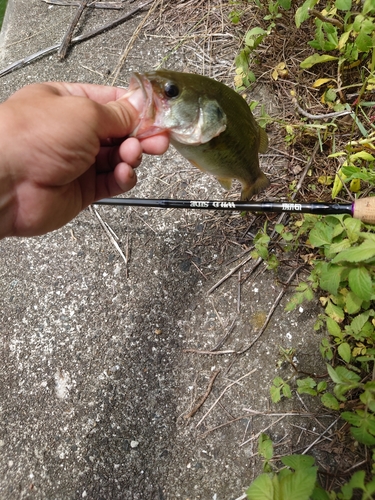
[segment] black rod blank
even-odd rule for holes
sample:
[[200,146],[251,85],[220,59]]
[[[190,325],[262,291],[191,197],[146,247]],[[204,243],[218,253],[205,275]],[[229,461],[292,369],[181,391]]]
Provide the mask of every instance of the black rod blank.
[[271,212],[280,213],[284,212],[295,213],[307,213],[320,215],[339,214],[346,214],[353,215],[353,203],[344,204],[330,203],[300,203],[278,202],[248,202],[238,201],[234,202],[230,201],[194,200],[168,199],[153,199],[131,198],[105,198],[94,202],[94,204],[103,205],[136,206],[158,208],[198,209],[201,210],[232,210],[256,212]]

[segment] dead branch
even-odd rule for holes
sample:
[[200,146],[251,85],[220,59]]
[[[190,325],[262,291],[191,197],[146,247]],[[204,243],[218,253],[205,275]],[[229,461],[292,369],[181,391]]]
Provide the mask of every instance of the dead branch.
[[338,27],[339,29],[343,29],[344,27],[344,25],[337,19],[324,16],[322,13],[315,9],[308,9],[309,13],[310,14],[316,17],[322,21],[325,22],[327,22]]
[[[117,26],[127,20],[140,11],[155,0],[147,0],[147,1],[122,16],[114,21],[109,22],[97,29],[93,30],[86,34],[75,37],[71,40],[71,45],[85,41],[93,37]],[[43,49],[33,54],[15,62],[0,71],[0,78],[42,57],[50,54],[56,51],[60,47],[60,43],[59,43],[44,49]]]
[[61,60],[65,58],[75,29],[82,15],[90,0],[81,0],[81,1],[71,22],[58,50],[58,56]]
[[[93,1],[87,5],[87,8],[94,8],[109,9],[118,10],[122,9],[123,5],[122,1],[118,2],[97,2]],[[48,4],[59,6],[79,6],[81,2],[72,0],[73,1],[59,0],[41,0]]]

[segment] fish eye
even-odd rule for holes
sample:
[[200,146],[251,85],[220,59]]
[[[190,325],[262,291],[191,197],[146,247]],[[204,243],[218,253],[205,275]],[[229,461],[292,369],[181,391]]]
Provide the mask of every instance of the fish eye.
[[171,82],[167,82],[164,87],[164,93],[167,98],[173,98],[178,96],[179,94],[179,89],[177,85]]

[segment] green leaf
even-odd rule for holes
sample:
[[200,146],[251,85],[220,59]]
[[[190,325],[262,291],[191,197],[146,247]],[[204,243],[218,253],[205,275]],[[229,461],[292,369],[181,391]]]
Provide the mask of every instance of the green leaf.
[[353,371],[349,370],[343,366],[337,366],[336,370],[336,374],[340,377],[343,382],[347,383],[351,383],[355,382],[355,383],[359,382],[361,378],[358,374]]
[[355,247],[352,247],[339,253],[332,261],[332,263],[343,262],[343,261],[352,262],[362,262],[372,258],[375,256],[375,245],[370,241],[364,241],[363,243]]
[[371,314],[373,314],[373,310],[367,310],[353,318],[353,319],[350,325],[349,331],[351,330],[352,334],[356,336],[357,335],[362,332],[363,328],[364,329],[370,315]]
[[258,445],[258,451],[260,455],[264,457],[267,461],[272,459],[273,455],[273,445],[272,441],[268,435],[264,433],[262,433],[259,438]]
[[321,398],[321,401],[324,406],[332,410],[334,410],[338,411],[340,407],[339,404],[338,400],[330,393],[326,392],[328,393],[323,394]]
[[372,47],[372,38],[361,30],[361,32],[360,32],[355,40],[355,44],[359,51],[364,52],[368,52]]
[[332,244],[332,234],[333,232],[332,227],[322,222],[318,222],[315,227],[311,231],[309,236],[309,240],[313,247],[318,247]]
[[341,418],[342,418],[346,421],[352,425],[357,426],[357,427],[361,425],[362,420],[360,416],[357,413],[353,412],[346,411],[341,413]]
[[352,291],[361,299],[367,301],[371,300],[372,294],[372,280],[368,270],[365,266],[361,266],[351,270],[348,276],[349,285]]
[[278,0],[279,5],[285,10],[289,10],[291,6],[291,0]]
[[375,437],[374,437],[363,427],[351,427],[350,429],[351,433],[355,439],[359,442],[368,446],[374,446],[375,444]]
[[359,471],[355,472],[351,478],[349,483],[352,488],[355,488],[364,490],[365,488],[365,473],[364,469]]
[[357,242],[359,237],[361,226],[361,222],[359,219],[355,219],[351,217],[349,217],[345,219],[344,218],[343,223],[347,231],[348,236],[351,243],[353,243]]
[[280,497],[284,500],[308,500],[314,489],[317,475],[317,467],[310,467],[296,470],[294,474],[288,475],[280,480]]
[[284,397],[289,398],[293,397],[292,396],[291,390],[289,384],[286,384],[286,382],[282,388],[282,392],[284,396]]
[[363,6],[362,11],[364,15],[368,13],[374,12],[375,8],[373,0],[365,0],[363,4]]
[[331,498],[327,492],[327,491],[318,485],[316,485],[313,492],[311,496],[311,500],[331,500]]
[[327,327],[329,334],[333,336],[333,337],[337,337],[342,338],[342,332],[340,327],[338,323],[331,318],[330,317],[326,317],[326,321]]
[[281,399],[281,387],[277,387],[273,385],[273,386],[270,387],[270,391],[271,399],[273,403],[278,403]]
[[354,293],[355,292],[349,291],[346,296],[345,299],[345,309],[348,314],[352,315],[357,313],[360,309],[363,302],[363,300]]
[[327,389],[327,382],[325,381],[321,381],[317,386],[317,390],[318,392],[322,392],[322,391]]
[[311,56],[310,56],[300,63],[300,68],[304,69],[308,69],[317,64],[323,63],[335,60],[338,60],[338,57],[328,55],[328,54],[321,55],[319,54],[315,54]]
[[336,265],[329,263],[324,263],[321,267],[320,288],[327,291],[333,295],[337,295],[338,288],[340,284],[343,270],[343,266]]
[[298,470],[308,468],[313,466],[315,462],[315,458],[309,455],[288,455],[290,456],[285,456],[280,459],[282,463],[286,466],[291,468],[297,471]]
[[355,160],[356,159],[360,159],[366,161],[374,161],[375,159],[375,157],[371,154],[365,151],[360,151],[356,153],[350,155],[350,160],[351,162]]
[[298,392],[300,394],[309,394],[315,397],[317,393],[315,389],[316,385],[316,382],[310,377],[308,377],[304,379],[299,379],[297,380]]
[[274,487],[272,479],[270,474],[261,474],[256,478],[246,492],[249,500],[275,500],[274,493]]
[[349,363],[351,358],[351,349],[348,343],[344,342],[338,346],[338,352],[341,358],[347,363]]
[[340,323],[344,320],[345,316],[345,314],[342,308],[338,306],[337,306],[330,300],[328,300],[327,307],[326,305],[325,311],[327,315],[337,322]]
[[332,366],[327,364],[326,366],[327,366],[328,373],[330,377],[335,384],[339,384],[343,382],[342,381],[341,377],[337,374],[335,370]]
[[335,7],[340,10],[345,11],[349,11],[351,8],[352,4],[352,0],[336,0],[335,3]]
[[306,0],[297,10],[295,16],[295,21],[297,28],[299,28],[303,22],[309,18],[309,9],[315,6],[315,4],[319,1],[317,0]]

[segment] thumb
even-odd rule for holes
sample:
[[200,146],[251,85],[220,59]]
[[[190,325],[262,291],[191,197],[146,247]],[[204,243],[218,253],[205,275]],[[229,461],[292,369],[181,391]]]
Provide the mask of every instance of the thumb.
[[[140,121],[140,113],[141,109],[137,109],[130,101],[126,95],[119,99],[100,106],[103,116],[100,116],[98,120],[98,134],[100,139],[103,140],[109,138],[120,138],[130,135],[137,127]],[[141,108],[140,104],[137,100],[136,107]]]

